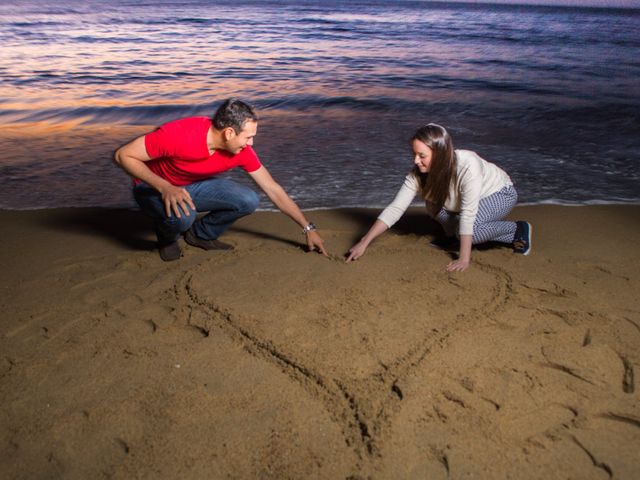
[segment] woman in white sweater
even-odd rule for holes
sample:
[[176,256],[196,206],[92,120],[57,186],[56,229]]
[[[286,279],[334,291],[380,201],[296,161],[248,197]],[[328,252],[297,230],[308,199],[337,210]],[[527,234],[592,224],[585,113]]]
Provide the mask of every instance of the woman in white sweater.
[[511,244],[516,253],[527,255],[531,249],[531,225],[524,221],[513,222],[504,220],[517,202],[517,193],[509,176],[497,166],[484,160],[474,152],[466,150],[454,150],[451,138],[444,128],[435,124],[429,124],[418,129],[411,140],[415,167],[406,177],[402,186],[392,203],[383,211],[364,237],[349,250],[347,261],[352,261],[363,255],[371,242],[400,219],[418,193],[425,199],[429,215],[440,223],[448,237],[459,236],[460,246],[458,258],[447,265],[447,271],[464,271],[470,263],[472,244],[494,241]]

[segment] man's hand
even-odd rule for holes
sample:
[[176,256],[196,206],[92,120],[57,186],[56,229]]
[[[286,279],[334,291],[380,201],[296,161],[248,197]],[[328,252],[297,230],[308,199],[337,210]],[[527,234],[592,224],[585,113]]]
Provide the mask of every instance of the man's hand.
[[356,260],[364,254],[368,245],[362,240],[356,244],[349,250],[349,254],[346,259],[346,263],[351,261]]
[[317,249],[320,253],[327,257],[329,257],[324,247],[324,242],[320,236],[315,230],[307,231],[306,238],[309,251],[313,251]]
[[181,209],[187,217],[190,215],[189,206],[193,210],[197,210],[188,192],[185,188],[172,185],[167,185],[160,191],[165,208],[165,210],[167,217],[171,217],[171,212],[174,212],[177,218],[181,218]]

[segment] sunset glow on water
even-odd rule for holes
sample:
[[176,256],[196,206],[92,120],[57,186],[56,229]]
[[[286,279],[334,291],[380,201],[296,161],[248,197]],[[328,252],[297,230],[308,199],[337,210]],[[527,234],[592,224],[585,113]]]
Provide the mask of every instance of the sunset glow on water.
[[19,3],[0,6],[0,72],[2,80],[0,87],[0,208],[29,208],[65,206],[132,206],[128,178],[111,163],[111,154],[116,147],[168,120],[191,115],[211,115],[222,100],[235,95],[257,106],[261,119],[255,150],[274,175],[304,208],[386,205],[411,165],[407,139],[418,125],[432,121],[448,126],[458,147],[471,149],[506,169],[517,184],[521,202],[578,202],[638,201],[640,112],[638,11],[526,7],[505,7],[416,2],[303,2],[275,1],[242,3],[190,1],[141,4],[119,0],[111,2]]

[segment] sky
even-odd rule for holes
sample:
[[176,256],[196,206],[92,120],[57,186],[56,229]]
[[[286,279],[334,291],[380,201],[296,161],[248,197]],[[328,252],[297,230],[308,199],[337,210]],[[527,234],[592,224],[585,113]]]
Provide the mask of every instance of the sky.
[[490,3],[513,4],[544,5],[573,6],[606,7],[640,8],[640,0],[454,0],[469,3]]

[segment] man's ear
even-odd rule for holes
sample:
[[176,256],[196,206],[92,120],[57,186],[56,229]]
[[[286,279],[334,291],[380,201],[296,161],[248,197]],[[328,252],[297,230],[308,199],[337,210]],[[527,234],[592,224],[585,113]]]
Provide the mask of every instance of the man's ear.
[[228,127],[223,130],[223,133],[225,141],[229,141],[230,140],[236,136],[235,130],[231,127]]

